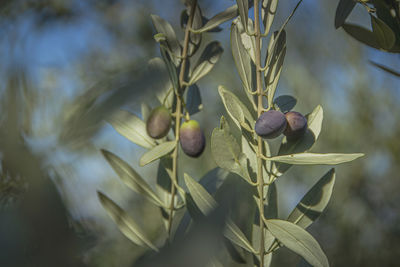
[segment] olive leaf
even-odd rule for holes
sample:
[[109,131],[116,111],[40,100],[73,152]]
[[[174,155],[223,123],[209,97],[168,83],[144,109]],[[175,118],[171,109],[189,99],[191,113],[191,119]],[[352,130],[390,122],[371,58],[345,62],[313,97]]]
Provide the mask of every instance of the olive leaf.
[[317,241],[306,231],[302,228],[290,222],[282,220],[274,219],[266,220],[265,219],[265,223],[269,231],[284,245],[289,249],[303,257],[307,262],[316,267],[328,267],[329,265],[328,260]]
[[360,42],[361,42],[371,47],[378,49],[380,47],[377,41],[373,32],[362,27],[357,25],[349,24],[345,23],[341,26],[348,34]]
[[189,87],[186,93],[186,110],[190,113],[188,114],[193,115],[199,112],[202,108],[202,101],[200,92],[199,87],[195,84],[194,84],[190,86]]
[[400,77],[400,72],[394,70],[388,67],[378,63],[374,62],[370,60],[370,63],[375,66],[395,76]]
[[335,19],[335,28],[337,29],[343,25],[345,21],[352,11],[355,6],[357,2],[353,0],[340,0],[336,10]]
[[191,31],[195,33],[200,33],[204,32],[209,31],[217,27],[221,24],[234,18],[238,15],[238,5],[234,5],[219,13],[214,16],[206,23],[199,29],[192,29]]
[[150,137],[148,135],[146,131],[146,126],[144,122],[139,118],[135,115],[127,111],[123,110],[118,110],[107,119],[107,122],[110,123],[113,128],[120,134],[125,137],[132,142],[138,145],[149,149],[153,148],[156,144],[154,140]]
[[[192,31],[189,35],[188,51],[187,52],[188,57],[192,56],[197,50],[200,46],[202,38],[202,34],[193,33]],[[203,16],[200,8],[197,4],[196,7],[194,14],[193,21],[191,27],[193,29],[198,29],[202,27],[203,23]],[[188,8],[183,11],[181,15],[181,21],[180,21],[182,29],[185,29],[188,22],[190,11],[190,5],[188,5]]]
[[372,15],[370,15],[371,19],[371,23],[373,31],[373,33],[377,41],[377,42],[382,49],[389,50],[394,46],[396,40],[394,32],[392,30],[385,22],[378,18]]
[[240,20],[236,19],[232,22],[231,31],[231,45],[232,53],[237,70],[242,83],[245,90],[246,95],[251,103],[253,104],[253,108],[256,110],[253,98],[253,94],[249,93],[253,91],[253,79],[252,81],[254,66],[252,62],[249,54],[245,48],[242,41],[241,35],[244,30],[240,31],[240,29],[243,29],[243,25],[241,24]]
[[111,152],[103,149],[101,151],[104,157],[108,162],[124,183],[131,189],[138,193],[143,195],[156,205],[161,207],[164,206],[163,202],[159,198],[145,181],[130,165],[120,158]]
[[262,19],[265,30],[264,29],[264,34],[268,34],[270,30],[272,24],[277,10],[278,0],[262,0],[262,7],[261,11]]
[[245,28],[246,29],[247,29],[248,21],[248,13],[249,11],[248,0],[236,0],[239,12],[239,15],[242,22]]
[[170,141],[163,143],[160,144],[154,147],[150,150],[143,154],[139,161],[140,166],[143,166],[148,164],[168,154],[176,147],[177,143],[175,140],[174,141]]
[[211,142],[211,152],[216,163],[220,167],[227,170],[235,173],[239,175],[249,182],[251,180],[248,173],[246,156],[241,152],[241,149],[235,138],[229,133],[228,127],[229,127],[223,116],[221,118],[221,124],[220,128],[215,128],[212,133]]
[[117,225],[120,231],[129,239],[134,243],[141,246],[150,248],[158,252],[158,248],[143,234],[143,231],[129,215],[120,207],[113,201],[101,192],[97,191],[98,196],[101,203],[103,207],[107,212],[112,219]]
[[273,103],[273,99],[282,69],[284,59],[286,52],[286,33],[283,29],[280,33],[276,32],[271,36],[267,52],[267,55],[265,63],[266,67],[266,71],[264,73],[265,86],[267,91],[268,105],[271,107]]
[[219,59],[223,52],[223,49],[221,45],[218,41],[213,41],[206,46],[199,59],[197,62],[196,66],[194,68],[190,78],[189,84],[193,84],[210,72]]
[[305,229],[315,221],[323,211],[327,205],[330,199],[335,181],[335,171],[333,167],[308,191],[290,214],[286,220],[296,224]]
[[151,112],[151,109],[149,105],[143,102],[141,104],[141,112],[143,121],[147,121],[148,118]]
[[[239,129],[243,126],[247,128],[247,130],[251,131],[254,127],[255,122],[253,117],[247,108],[239,99],[239,98],[222,86],[220,86],[217,88],[225,108],[228,113]],[[250,128],[245,126],[246,124],[246,119],[249,124]]]
[[324,165],[334,165],[344,163],[354,160],[365,155],[362,153],[345,154],[335,153],[328,153],[324,154],[318,153],[300,153],[298,154],[294,154],[278,156],[268,158],[268,160],[285,163],[291,164],[302,165],[311,165],[315,164]]
[[181,52],[181,47],[178,40],[177,39],[175,32],[172,27],[168,22],[157,15],[152,14],[151,16],[152,22],[155,28],[158,33],[162,33],[165,37],[165,39],[166,45],[168,49],[173,55],[171,60],[174,62],[175,66],[178,66],[180,62]]
[[[195,203],[200,210],[204,215],[208,214],[218,206],[217,202],[214,199],[202,186],[187,174],[185,172],[184,177],[185,183],[192,198]],[[226,228],[224,232],[225,237],[226,237],[237,245],[249,251],[250,252],[255,253],[254,249],[241,230],[229,219],[227,220]]]
[[281,95],[274,99],[273,103],[276,110],[279,110],[284,113],[290,111],[296,105],[297,101],[297,99],[292,96],[288,95]]

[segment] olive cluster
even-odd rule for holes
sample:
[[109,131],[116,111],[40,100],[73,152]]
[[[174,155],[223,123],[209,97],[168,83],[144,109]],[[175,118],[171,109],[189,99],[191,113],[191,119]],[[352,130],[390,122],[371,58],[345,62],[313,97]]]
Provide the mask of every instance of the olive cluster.
[[276,138],[283,133],[287,138],[289,140],[296,140],[303,136],[307,129],[307,120],[301,113],[294,111],[290,111],[285,113],[275,110],[268,110],[260,115],[256,122],[255,127],[255,132],[263,138],[268,139]]
[[[203,131],[202,131],[198,122],[194,120],[188,120],[183,122],[180,128],[180,136],[179,140],[181,147],[185,154],[191,157],[199,157],[204,150],[205,146],[205,137]],[[160,106],[154,109],[153,109],[148,118],[146,124],[146,129],[149,136],[155,139],[160,139],[166,136],[171,128],[172,118],[170,111],[164,106]]]

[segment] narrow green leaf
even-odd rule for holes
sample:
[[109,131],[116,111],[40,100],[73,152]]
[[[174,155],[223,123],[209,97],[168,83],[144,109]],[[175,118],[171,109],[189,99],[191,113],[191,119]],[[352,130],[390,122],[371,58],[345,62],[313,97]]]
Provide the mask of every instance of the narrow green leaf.
[[371,19],[371,23],[373,31],[373,33],[380,47],[386,50],[389,50],[394,46],[396,39],[394,32],[392,30],[385,22],[378,18],[370,14]]
[[223,52],[223,49],[221,45],[218,41],[214,41],[210,43],[209,43],[204,50],[201,55],[191,75],[190,79],[189,84],[193,84],[210,72],[219,59]]
[[221,24],[234,18],[238,15],[238,7],[237,5],[233,5],[222,12],[217,14],[210,19],[204,26],[199,29],[193,29],[192,32],[199,33],[209,31],[217,27]]
[[159,198],[145,181],[130,165],[120,158],[111,152],[103,149],[101,151],[103,155],[108,162],[124,183],[130,188],[136,192],[146,197],[156,205],[159,206],[164,206],[162,202]]
[[[218,206],[217,202],[214,199],[201,185],[188,175],[185,172],[184,177],[185,183],[192,198],[195,203],[204,215],[208,214]],[[224,234],[227,238],[239,246],[253,253],[254,253],[254,250],[249,242],[241,230],[228,218],[226,228]]]
[[239,15],[243,25],[245,26],[245,29],[247,29],[248,21],[248,15],[249,9],[248,4],[248,0],[236,0],[239,11]]
[[335,19],[335,28],[337,29],[343,25],[345,21],[352,11],[355,6],[357,2],[353,0],[340,0],[336,10]]
[[197,113],[201,110],[202,110],[202,101],[200,92],[199,87],[195,84],[192,85],[188,87],[186,94],[186,108],[190,115],[193,115]]
[[246,95],[251,103],[253,104],[253,107],[255,107],[253,96],[249,92],[253,91],[253,83],[252,79],[253,75],[253,65],[249,54],[245,48],[242,41],[241,35],[243,31],[243,26],[239,20],[235,19],[232,24],[231,29],[231,45],[232,53],[237,70],[242,83],[245,90]]
[[270,220],[265,220],[268,230],[284,245],[288,248],[301,256],[308,262],[313,266],[318,267],[325,267],[329,266],[328,260],[317,241],[307,232],[302,228],[290,222],[285,221],[276,219]]
[[140,166],[143,166],[148,164],[166,155],[172,151],[176,146],[177,145],[176,141],[169,141],[167,142],[166,142],[156,146],[142,155],[139,162]]
[[265,31],[264,29],[264,34],[268,34],[270,30],[272,24],[277,10],[278,0],[262,0],[262,7],[261,11],[262,19],[264,25]]
[[324,165],[334,165],[352,161],[360,157],[364,156],[364,154],[360,153],[349,154],[329,153],[325,154],[315,153],[301,153],[297,154],[293,154],[272,157],[268,160],[279,162],[291,164],[302,165],[311,165],[315,164]]
[[380,47],[377,41],[373,32],[366,29],[357,25],[349,24],[345,23],[341,26],[348,34],[360,42],[374,48],[379,49]]
[[161,105],[162,104],[166,106],[164,107],[171,108],[173,105],[174,97],[173,90],[173,86],[171,82],[171,78],[165,62],[162,58],[158,57],[156,57],[151,59],[148,62],[148,69],[156,74],[158,79],[159,78],[163,80],[160,81],[160,88],[155,89],[156,96]]
[[305,229],[315,221],[320,215],[323,211],[327,205],[330,199],[335,181],[335,170],[332,168],[307,192],[295,208],[290,214],[287,219],[287,220],[296,224]]
[[158,252],[158,248],[154,245],[152,243],[143,233],[143,231],[127,213],[113,201],[101,192],[97,191],[99,199],[103,207],[107,212],[112,219],[117,225],[120,231],[129,239],[134,243],[141,246],[146,246]]
[[378,63],[374,62],[370,60],[370,63],[379,68],[395,76],[400,77],[400,72],[398,71],[396,71],[388,67]]
[[268,106],[272,106],[274,96],[279,79],[283,64],[286,52],[286,33],[283,29],[278,36],[278,32],[275,32],[273,36],[271,36],[270,42],[268,47],[266,60],[265,65],[268,67],[264,73],[265,86],[267,91],[268,101]]
[[141,110],[142,118],[144,122],[147,121],[149,115],[151,111],[151,109],[149,105],[143,102],[141,104]]
[[154,15],[151,15],[152,22],[157,32],[165,35],[167,45],[168,49],[172,52],[174,56],[173,55],[172,61],[174,62],[175,66],[178,66],[180,62],[181,51],[181,47],[174,31],[171,25],[165,20],[158,16],[153,14]]
[[[197,50],[200,46],[202,38],[202,34],[193,33],[192,31],[189,35],[188,51],[188,55],[189,57],[193,55]],[[200,29],[203,25],[203,16],[200,8],[197,4],[196,7],[192,24],[192,29],[197,30],[195,29]],[[185,29],[189,18],[190,10],[191,5],[187,5],[187,8],[182,12],[181,17],[181,25],[182,29]]]
[[160,42],[160,51],[163,59],[167,68],[170,79],[170,81],[175,91],[177,91],[179,87],[178,76],[178,71],[176,66],[174,62],[173,63],[173,58],[171,57],[171,53],[167,52],[169,51],[167,50],[164,42]]
[[150,149],[156,145],[155,141],[147,135],[145,123],[139,118],[135,115],[127,111],[123,110],[117,110],[112,116],[108,118],[107,122],[111,124],[114,129],[120,134],[125,137],[132,142],[142,147]]
[[266,200],[264,213],[266,218],[277,218],[278,216],[278,200],[277,187],[275,182],[268,186],[267,196]]

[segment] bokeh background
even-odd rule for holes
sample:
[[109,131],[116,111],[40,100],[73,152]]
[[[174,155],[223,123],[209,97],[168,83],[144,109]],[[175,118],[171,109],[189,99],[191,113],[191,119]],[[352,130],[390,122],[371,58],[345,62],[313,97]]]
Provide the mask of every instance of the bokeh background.
[[[158,14],[173,25],[179,37],[183,36],[178,22],[183,6],[180,0],[85,0],[9,0],[0,2],[0,148],[1,162],[0,185],[0,266],[130,266],[144,251],[131,243],[121,234],[100,205],[95,190],[104,191],[151,231],[157,228],[157,222],[152,216],[154,210],[148,202],[123,185],[101,155],[99,149],[105,148],[125,159],[150,181],[155,177],[156,164],[140,169],[137,162],[144,150],[118,134],[103,120],[120,106],[140,115],[141,101],[156,106],[154,95],[158,88],[146,88],[145,81],[137,81],[137,75],[149,59],[159,55],[149,14]],[[321,135],[313,151],[326,152],[362,152],[367,155],[360,160],[337,167],[337,179],[332,198],[326,212],[310,227],[310,231],[321,244],[332,266],[397,266],[400,253],[400,162],[400,105],[400,79],[369,64],[370,59],[400,70],[399,55],[382,52],[366,47],[349,36],[342,30],[334,30],[334,18],[337,1],[304,0],[287,27],[287,52],[277,94],[290,94],[299,99],[295,110],[308,114],[318,103],[324,107],[324,120]],[[206,34],[203,43],[217,38],[226,50],[212,73],[198,83],[201,90],[204,108],[196,117],[203,127],[208,141],[224,110],[216,89],[221,84],[240,94],[241,85],[229,50],[229,22],[221,26],[222,32]],[[279,217],[285,218],[309,188],[327,171],[327,167],[294,167],[278,180]],[[197,179],[216,166],[212,159],[209,145],[198,163],[186,157],[182,159],[181,173],[188,170]],[[209,17],[233,4],[230,0],[199,0],[203,13]],[[295,266],[301,258],[285,249],[280,249],[273,261],[273,266]],[[295,7],[296,1],[280,1],[273,29],[277,29]],[[359,4],[348,20],[370,28],[368,15]]]

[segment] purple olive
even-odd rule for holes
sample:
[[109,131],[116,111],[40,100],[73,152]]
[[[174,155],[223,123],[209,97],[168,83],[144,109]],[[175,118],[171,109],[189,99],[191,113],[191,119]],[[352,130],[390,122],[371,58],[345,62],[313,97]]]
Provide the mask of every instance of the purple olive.
[[149,136],[155,139],[159,139],[165,137],[168,133],[170,129],[171,125],[171,121],[172,121],[170,112],[167,108],[163,106],[160,106],[154,109],[153,109],[147,120],[146,127],[147,132]]
[[282,134],[285,129],[287,124],[285,116],[282,112],[274,110],[269,110],[269,111],[262,113],[258,119],[257,120],[255,126],[255,131],[258,135],[262,137],[262,138],[269,139],[275,138]]
[[285,134],[288,139],[288,140],[292,140],[297,139],[304,135],[307,129],[307,119],[300,113],[295,111],[291,111],[286,113],[285,112],[285,116],[287,121],[287,126],[285,131],[284,132],[284,136]]
[[183,123],[180,128],[180,143],[181,147],[185,154],[191,157],[197,157],[201,155],[204,150],[205,146],[205,138],[203,133],[200,127],[198,122],[194,120],[190,120]]

